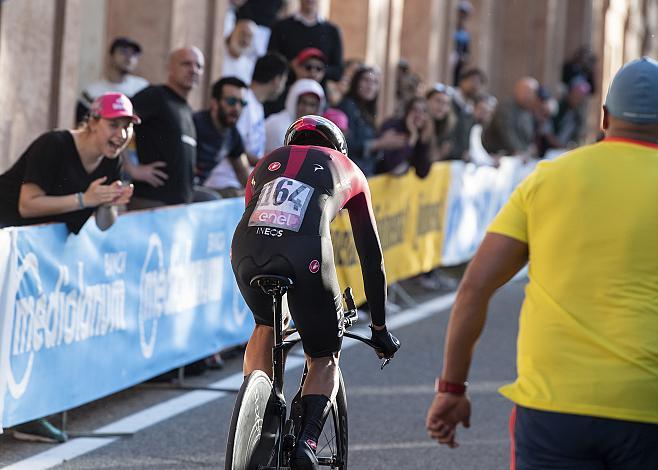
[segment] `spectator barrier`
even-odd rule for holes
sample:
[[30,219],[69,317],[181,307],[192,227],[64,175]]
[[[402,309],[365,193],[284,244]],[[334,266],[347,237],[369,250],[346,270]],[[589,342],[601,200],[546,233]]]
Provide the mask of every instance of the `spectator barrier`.
[[[502,158],[499,168],[479,167],[459,161],[435,164],[427,177],[419,180],[412,171],[401,177],[385,175],[378,176],[369,180],[378,228],[383,248],[388,285],[440,266],[453,266],[467,262],[474,254],[490,222],[519,182],[534,169],[535,163],[524,164],[517,158]],[[347,214],[340,214],[332,225],[332,236],[338,276],[341,286],[352,285],[357,303],[365,301],[360,269]]]
[[0,301],[3,307],[0,313],[0,424],[6,427],[71,408],[136,384],[174,368],[210,355],[222,348],[244,342],[253,328],[253,321],[234,282],[229,260],[230,239],[243,210],[243,201],[234,199],[125,214],[106,232],[100,232],[93,221],[88,222],[78,235],[68,235],[64,224],[0,229]]
[[[240,198],[126,214],[107,232],[100,232],[92,221],[86,224],[78,235],[68,235],[64,224],[0,229],[0,429],[69,409],[123,389],[246,340],[254,324],[234,282],[228,255],[231,237],[244,207]],[[472,256],[489,220],[530,168],[513,159],[504,159],[500,169],[478,168],[458,162],[435,165],[427,179],[420,180],[411,173],[403,177],[381,176],[369,180],[384,251],[389,284],[439,266],[464,262]],[[360,301],[364,298],[359,266],[346,215],[342,213],[331,227],[340,284],[353,286]]]

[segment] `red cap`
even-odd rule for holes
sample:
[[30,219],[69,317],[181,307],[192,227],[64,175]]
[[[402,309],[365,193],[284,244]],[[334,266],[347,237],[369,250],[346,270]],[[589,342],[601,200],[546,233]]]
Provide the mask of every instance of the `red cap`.
[[95,99],[90,108],[90,114],[93,116],[106,119],[112,119],[126,117],[130,117],[133,123],[137,124],[141,124],[141,119],[134,113],[132,104],[128,97],[119,92],[108,92]]
[[303,64],[307,60],[311,58],[317,58],[326,64],[327,60],[326,56],[321,50],[317,48],[310,47],[302,50],[297,55],[294,60],[299,64]]

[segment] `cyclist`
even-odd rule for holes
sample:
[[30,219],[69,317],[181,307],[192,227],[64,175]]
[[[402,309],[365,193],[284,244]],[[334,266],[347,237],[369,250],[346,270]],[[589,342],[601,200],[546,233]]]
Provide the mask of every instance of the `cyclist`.
[[258,274],[275,274],[290,277],[294,283],[287,296],[290,312],[301,337],[308,366],[308,373],[302,392],[303,418],[302,427],[292,461],[295,469],[318,469],[315,453],[316,444],[338,388],[338,363],[342,337],[342,300],[334,264],[329,224],[343,207],[348,211],[363,275],[365,291],[371,314],[372,339],[380,346],[376,351],[380,358],[390,358],[399,349],[400,343],[387,329],[385,323],[386,282],[381,248],[371,204],[368,183],[362,172],[347,156],[347,146],[342,132],[330,120],[309,114],[296,120],[285,133],[285,145],[261,159],[249,177],[245,195],[246,208],[232,240],[232,266],[240,289],[255,318],[256,326],[246,348],[243,368],[245,376],[258,369],[272,375],[273,322],[271,297],[249,284],[252,277]]

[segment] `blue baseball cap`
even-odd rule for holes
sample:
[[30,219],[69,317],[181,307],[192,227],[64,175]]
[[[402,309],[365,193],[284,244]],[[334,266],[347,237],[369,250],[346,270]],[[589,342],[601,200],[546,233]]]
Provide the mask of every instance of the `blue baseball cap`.
[[658,123],[658,61],[648,57],[643,57],[627,63],[617,72],[612,81],[606,98],[605,105],[608,111],[613,117],[626,121],[639,124],[645,124]]

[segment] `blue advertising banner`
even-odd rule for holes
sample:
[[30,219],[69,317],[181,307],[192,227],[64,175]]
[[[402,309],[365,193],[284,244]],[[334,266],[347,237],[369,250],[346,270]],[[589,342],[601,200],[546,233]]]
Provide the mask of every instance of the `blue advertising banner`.
[[231,199],[122,215],[108,231],[101,233],[91,219],[78,235],[70,235],[63,224],[0,230],[0,297],[2,304],[0,317],[0,429],[77,406],[141,382],[166,371],[209,355],[223,348],[246,341],[253,328],[253,320],[235,284],[229,261],[230,240],[243,210],[243,199]]

